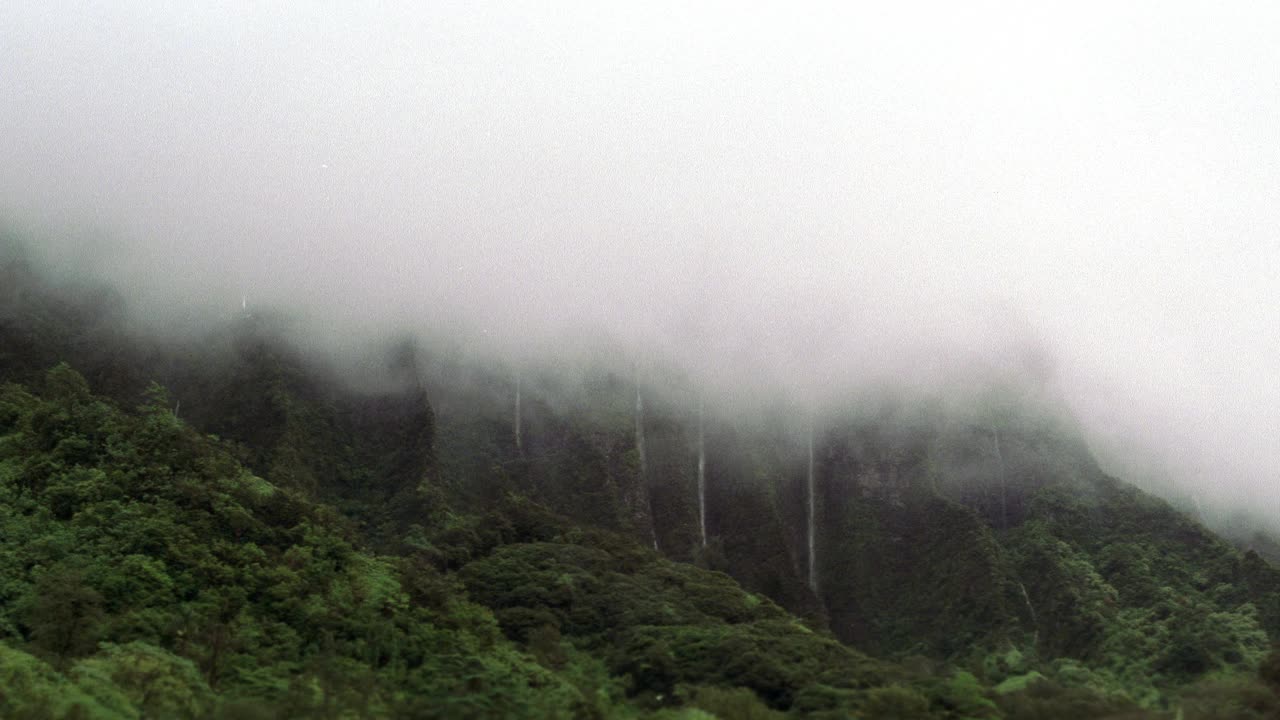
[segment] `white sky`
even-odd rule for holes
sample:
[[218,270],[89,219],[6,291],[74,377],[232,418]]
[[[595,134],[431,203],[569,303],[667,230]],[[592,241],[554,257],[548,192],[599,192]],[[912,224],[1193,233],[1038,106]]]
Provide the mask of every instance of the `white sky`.
[[1280,511],[1280,317],[1280,7],[1272,3],[886,3],[823,5],[716,3],[154,2],[0,3],[0,213],[27,225],[87,227],[111,240],[73,262],[127,283],[141,300],[171,313],[250,300],[302,304],[339,326],[463,323],[514,343],[589,324],[703,365],[732,363],[813,388],[893,366],[928,339],[956,354],[999,355],[1030,332],[1052,350],[1078,410],[1098,435],[1145,439],[1218,495]]

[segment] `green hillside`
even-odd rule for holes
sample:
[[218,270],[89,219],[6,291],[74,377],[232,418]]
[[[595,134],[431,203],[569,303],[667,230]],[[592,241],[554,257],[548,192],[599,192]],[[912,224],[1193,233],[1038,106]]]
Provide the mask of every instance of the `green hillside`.
[[[513,419],[514,375],[499,364],[456,358],[410,341],[390,341],[359,383],[292,345],[271,315],[232,318],[197,341],[163,342],[129,331],[121,301],[93,287],[54,286],[10,251],[0,269],[0,717],[838,718],[1266,718],[1279,714],[1280,572],[1254,552],[1240,550],[1161,501],[1101,472],[1072,423],[1046,399],[1010,381],[975,382],[962,401],[881,393],[799,422],[780,406],[761,418],[710,403],[703,419],[679,374],[595,368],[573,378],[550,370],[521,377],[521,415]],[[698,508],[698,422],[704,425],[705,508]]]

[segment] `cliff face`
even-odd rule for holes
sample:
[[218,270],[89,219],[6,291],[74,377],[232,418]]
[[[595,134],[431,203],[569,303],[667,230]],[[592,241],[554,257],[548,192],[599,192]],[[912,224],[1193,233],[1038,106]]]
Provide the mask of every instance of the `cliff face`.
[[[410,552],[448,573],[468,566],[467,590],[488,597],[503,629],[517,643],[537,642],[544,625],[572,634],[576,617],[549,598],[507,606],[499,582],[524,552],[557,557],[545,579],[572,576],[583,563],[625,563],[630,550],[601,558],[558,547],[492,553],[515,533],[533,543],[587,536],[658,549],[664,557],[728,574],[754,598],[767,598],[852,647],[884,657],[922,657],[972,668],[993,684],[1034,671],[1058,683],[1124,693],[1148,706],[1164,702],[1174,690],[1209,674],[1250,674],[1280,632],[1280,574],[1254,552],[1244,554],[1163,502],[1101,472],[1074,427],[1052,403],[1010,382],[968,388],[963,399],[887,395],[816,417],[794,417],[781,409],[761,418],[710,407],[700,419],[696,396],[675,379],[652,374],[638,390],[635,374],[602,370],[575,377],[550,373],[522,378],[518,444],[513,424],[514,382],[500,367],[450,362],[410,343],[389,344],[375,381],[358,388],[291,346],[268,318],[238,317],[197,344],[158,343],[130,336],[110,295],[54,290],[17,261],[4,265],[0,310],[0,380],[38,385],[57,360],[88,368],[89,385],[129,408],[143,401],[151,380],[167,385],[167,412],[201,432],[218,436],[235,460],[276,488],[337,510],[364,544],[389,552]],[[638,620],[621,645],[595,647],[611,666],[666,692],[694,677],[627,654],[700,641],[687,634],[669,638]],[[560,531],[519,532],[499,509],[531,500]],[[798,684],[753,687],[776,707],[791,707]],[[705,511],[698,508],[699,435],[705,457]],[[640,584],[662,586],[661,572]]]

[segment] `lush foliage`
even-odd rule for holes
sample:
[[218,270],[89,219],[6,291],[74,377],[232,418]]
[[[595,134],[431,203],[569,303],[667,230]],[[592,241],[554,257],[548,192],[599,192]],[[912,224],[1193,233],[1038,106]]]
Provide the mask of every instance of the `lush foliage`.
[[[456,716],[507,715],[521,707],[529,717],[572,715],[573,708],[587,702],[574,684],[542,667],[503,639],[489,611],[471,603],[429,566],[416,567],[407,559],[375,556],[352,546],[345,521],[241,468],[222,446],[182,425],[159,389],[137,415],[120,412],[104,399],[92,396],[81,377],[64,365],[50,372],[39,397],[9,384],[0,395],[0,510],[7,541],[1,550],[0,627],[7,650],[5,670],[30,678],[32,693],[5,702],[39,702],[48,689],[66,683],[121,716],[145,711],[147,703],[169,703],[161,714],[201,716],[220,711],[239,716],[248,706],[269,714],[328,715],[336,706],[363,715]],[[143,693],[134,685],[173,690],[163,695]],[[67,695],[49,689],[46,694],[62,703]]]
[[[832,709],[873,702],[862,690],[892,681],[893,671],[804,626],[768,600],[744,592],[727,576],[668,561],[620,536],[580,529],[534,505],[513,498],[469,530],[456,522],[397,557],[376,556],[353,545],[350,525],[327,509],[253,475],[236,462],[225,446],[178,421],[159,387],[135,414],[90,393],[83,378],[63,364],[50,371],[38,393],[10,383],[0,391],[0,510],[8,541],[0,551],[4,585],[0,588],[1,672],[8,679],[0,706],[7,716],[196,717],[220,716],[575,717],[636,714],[686,702],[701,707],[791,708],[803,697]],[[442,575],[437,568],[441,546],[460,559],[460,572]]]
[[[50,289],[18,262],[0,263],[0,717],[1065,718],[1103,717],[1264,718],[1280,713],[1280,660],[1270,647],[1280,635],[1280,573],[1255,552],[1241,552],[1161,501],[1101,473],[1070,424],[1009,388],[989,390],[955,407],[864,399],[856,420],[827,420],[815,439],[816,589],[808,586],[806,456],[793,427],[760,418],[706,419],[708,544],[701,545],[695,476],[697,424],[684,386],[664,396],[606,369],[589,372],[580,389],[552,377],[524,376],[520,444],[512,428],[513,377],[497,368],[463,365],[405,343],[393,344],[367,384],[352,384],[293,350],[270,317],[240,317],[195,345],[152,343],[127,333],[118,300],[101,291]],[[644,391],[646,451],[639,455],[634,398]]]

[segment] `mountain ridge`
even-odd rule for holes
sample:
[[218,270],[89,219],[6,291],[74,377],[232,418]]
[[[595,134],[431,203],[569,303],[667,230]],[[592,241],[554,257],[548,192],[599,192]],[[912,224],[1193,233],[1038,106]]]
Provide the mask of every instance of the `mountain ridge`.
[[[677,395],[652,394],[638,420],[632,408],[637,383],[629,373],[605,371],[557,398],[558,377],[525,384],[519,413],[512,417],[513,378],[468,367],[465,383],[429,367],[430,352],[394,341],[366,387],[350,386],[280,338],[268,313],[239,318],[214,342],[183,346],[146,342],[125,331],[122,308],[103,294],[90,301],[56,292],[20,263],[1,267],[7,290],[0,298],[0,377],[93,403],[69,367],[46,372],[51,360],[83,364],[91,383],[124,407],[145,400],[145,417],[193,428],[167,436],[176,445],[211,442],[267,486],[314,508],[357,545],[463,584],[465,596],[479,598],[512,647],[552,667],[605,662],[604,677],[631,678],[609,694],[611,704],[658,709],[685,686],[684,705],[713,704],[714,688],[744,687],[772,710],[803,714],[862,712],[880,702],[923,716],[957,717],[944,699],[972,676],[976,717],[1013,717],[1073,693],[1101,708],[1144,707],[1153,714],[1192,707],[1214,677],[1235,678],[1229,697],[1244,696],[1280,627],[1280,574],[1255,552],[1241,553],[1165,503],[1103,473],[1072,426],[1009,388],[983,390],[958,410],[941,401],[906,402],[888,396],[854,414],[821,416],[815,445],[817,592],[805,580],[805,455],[795,427],[712,412],[706,427],[707,505],[700,511],[694,480],[693,409]],[[652,617],[604,644],[597,637],[604,627],[577,620],[557,586],[566,575],[594,588],[585,598],[635,595],[606,582],[612,563],[625,568],[655,538],[662,555],[733,576],[751,597],[800,614],[817,634],[901,663],[866,686],[804,685],[794,674],[807,660],[771,658],[765,638],[791,637],[790,625],[707,635],[698,614],[680,631],[650,631]],[[729,664],[733,671],[694,661],[706,645],[742,648],[759,666]],[[76,518],[81,479],[45,498],[54,523]],[[152,634],[148,648],[113,645],[111,662],[142,662],[156,645],[172,653],[177,641]],[[11,621],[8,638],[40,644],[28,620]],[[511,513],[552,529],[513,530]],[[11,388],[19,406],[52,402]],[[540,588],[517,601],[493,588]],[[562,548],[566,537],[592,538],[585,551]],[[708,543],[698,540],[698,516],[706,512]],[[511,564],[547,567],[528,577]],[[910,663],[949,669],[912,674]],[[589,544],[615,548],[602,561]],[[751,679],[764,666],[778,677]],[[721,604],[719,618],[743,611]],[[298,509],[269,511],[295,520]],[[642,463],[636,430],[646,436]],[[416,582],[402,569],[401,586]]]

